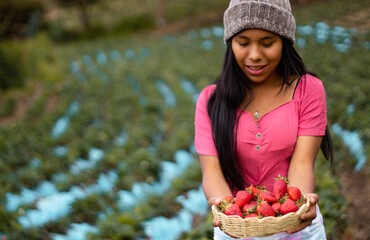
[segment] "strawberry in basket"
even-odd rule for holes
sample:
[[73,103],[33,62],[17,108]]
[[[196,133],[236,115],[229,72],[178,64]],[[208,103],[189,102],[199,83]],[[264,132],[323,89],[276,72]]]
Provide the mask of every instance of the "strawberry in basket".
[[262,191],[258,194],[257,198],[259,198],[257,199],[261,201],[263,200],[269,203],[269,204],[273,204],[273,203],[277,202],[277,198],[270,192],[265,190],[263,191]]
[[273,187],[272,192],[267,191],[264,187],[251,185],[245,189],[238,191],[235,197],[231,196],[225,197],[219,205],[212,206],[212,211],[215,217],[221,222],[220,229],[232,236],[242,238],[260,236],[266,236],[291,229],[299,225],[301,221],[299,217],[307,211],[309,207],[309,201],[301,192],[298,188],[293,186],[287,188],[288,179],[279,175],[275,180]]
[[280,209],[281,210],[279,210],[282,215],[288,214],[289,213],[298,211],[298,209],[299,209],[297,205],[294,201],[289,198],[286,201],[281,204]]
[[257,196],[260,192],[260,191],[264,190],[264,187],[254,186],[252,184],[246,189],[248,192],[248,194],[249,192],[252,198],[252,200],[257,200]]
[[279,173],[278,178],[274,178],[275,180],[273,187],[273,193],[277,200],[281,199],[287,192],[287,189],[288,179],[284,177],[281,177]]
[[258,204],[257,201],[252,201],[249,203],[245,204],[242,208],[242,212],[247,214],[247,215],[251,213],[256,213],[256,208]]
[[218,207],[222,213],[223,213],[226,215],[233,215],[240,216],[241,218],[243,217],[241,209],[235,202],[235,200],[232,196],[228,196],[224,198],[218,206]]
[[290,197],[293,201],[297,201],[297,200],[301,199],[301,192],[297,187],[291,186],[293,187],[289,187],[287,190],[288,193]]
[[235,200],[236,205],[240,208],[241,208],[246,204],[247,204],[251,201],[252,197],[249,192],[248,192],[245,190],[241,190],[237,192]]
[[260,201],[260,202],[257,206],[256,210],[259,215],[259,216],[268,217],[274,217],[275,215],[275,213],[273,209],[269,203],[265,201]]
[[230,216],[234,215],[246,218],[255,217],[261,218],[271,216],[275,216],[276,217],[284,215],[291,212],[296,212],[301,206],[305,204],[307,200],[304,198],[301,192],[298,188],[293,186],[287,188],[288,179],[279,175],[275,180],[272,192],[267,191],[264,186],[256,186],[250,185],[248,188],[238,191],[235,197],[231,196],[224,197],[220,204],[217,206],[220,211],[226,215]]

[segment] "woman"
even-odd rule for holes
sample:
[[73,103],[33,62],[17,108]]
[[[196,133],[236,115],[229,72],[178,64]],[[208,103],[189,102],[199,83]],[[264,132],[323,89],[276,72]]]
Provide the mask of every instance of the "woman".
[[[226,50],[222,72],[214,84],[204,88],[198,99],[195,118],[195,146],[200,159],[203,177],[202,184],[204,193],[210,206],[219,203],[223,197],[236,194],[238,190],[243,189],[251,185],[265,186],[271,192],[274,180],[279,175],[289,178],[289,185],[298,187],[308,196],[311,204],[308,212],[301,216],[302,222],[298,227],[272,236],[267,239],[325,239],[325,230],[317,204],[319,197],[314,192],[315,182],[314,165],[320,146],[326,158],[332,158],[331,142],[327,127],[325,92],[321,81],[307,71],[302,60],[293,47],[295,30],[295,22],[288,0],[232,0],[224,15],[224,21]],[[214,239],[231,239],[217,227],[221,224],[214,219],[213,223],[215,227]]]

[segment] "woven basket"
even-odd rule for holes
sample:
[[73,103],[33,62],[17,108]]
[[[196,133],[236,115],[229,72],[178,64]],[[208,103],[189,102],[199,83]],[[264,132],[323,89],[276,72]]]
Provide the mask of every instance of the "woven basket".
[[214,216],[221,224],[220,229],[231,236],[239,238],[259,237],[263,236],[267,236],[288,230],[296,227],[300,224],[301,220],[299,218],[300,216],[308,211],[309,205],[308,199],[305,204],[301,206],[297,212],[289,213],[280,217],[265,217],[261,219],[255,218],[249,218],[243,219],[238,216],[229,216],[219,211],[215,205],[212,206],[212,211]]

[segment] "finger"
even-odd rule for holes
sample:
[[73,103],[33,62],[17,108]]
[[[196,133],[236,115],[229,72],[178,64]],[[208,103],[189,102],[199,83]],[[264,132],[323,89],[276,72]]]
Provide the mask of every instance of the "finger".
[[221,199],[219,198],[210,198],[208,202],[209,207],[210,206],[215,205],[219,205],[221,203]]
[[310,206],[307,212],[301,215],[300,218],[303,221],[307,220],[311,220],[315,219],[317,215],[316,210],[316,204],[314,205],[310,205]]
[[308,212],[306,214],[302,214],[300,217],[301,220],[303,221],[307,221],[311,220],[311,221],[316,218],[317,214],[316,216],[316,211],[312,211]]
[[307,196],[311,205],[315,205],[319,200],[319,196],[317,194],[313,193],[308,193]]
[[297,227],[286,231],[287,234],[292,234],[297,232],[305,228],[310,225],[312,221],[302,221],[300,225],[297,226]]
[[311,206],[314,205],[316,205],[318,201],[318,199],[314,197],[309,197],[309,201]]
[[219,227],[221,225],[220,221],[219,221],[216,219],[214,219],[213,222],[213,226],[215,227]]

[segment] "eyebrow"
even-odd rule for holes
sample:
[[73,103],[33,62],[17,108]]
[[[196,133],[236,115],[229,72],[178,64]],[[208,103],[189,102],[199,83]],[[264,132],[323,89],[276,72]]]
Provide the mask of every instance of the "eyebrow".
[[[268,36],[264,37],[258,40],[260,40],[260,41],[273,39],[276,37],[274,36]],[[237,35],[238,38],[247,39],[245,40],[249,40],[251,39],[243,35]]]

